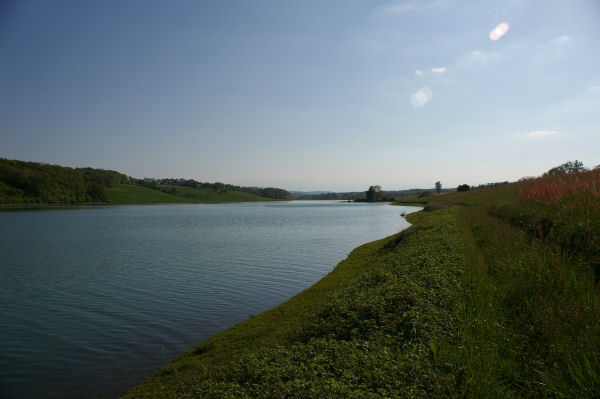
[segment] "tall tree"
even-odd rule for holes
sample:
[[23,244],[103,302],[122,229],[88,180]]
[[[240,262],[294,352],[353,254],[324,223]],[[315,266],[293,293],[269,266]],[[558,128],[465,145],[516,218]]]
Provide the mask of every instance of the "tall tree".
[[380,185],[374,185],[369,187],[368,191],[366,193],[366,198],[368,202],[380,201],[383,199],[383,195],[384,193]]
[[438,181],[435,183],[435,187],[437,194],[440,194],[441,193],[442,185],[440,181]]

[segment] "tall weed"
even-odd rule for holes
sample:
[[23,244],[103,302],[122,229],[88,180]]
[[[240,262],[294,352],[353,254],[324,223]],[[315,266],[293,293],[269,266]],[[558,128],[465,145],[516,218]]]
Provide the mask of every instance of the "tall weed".
[[517,196],[514,201],[490,206],[491,214],[499,216],[517,226],[534,238],[540,239],[547,245],[549,250],[562,253],[573,258],[581,266],[594,272],[597,279],[600,278],[600,169],[583,172],[545,176],[520,182]]

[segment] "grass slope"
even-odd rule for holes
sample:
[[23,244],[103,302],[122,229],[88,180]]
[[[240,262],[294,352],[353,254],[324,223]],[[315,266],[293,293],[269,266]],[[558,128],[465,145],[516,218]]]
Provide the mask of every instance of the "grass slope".
[[320,282],[276,308],[245,321],[191,349],[128,394],[127,398],[272,398],[293,397],[324,398],[429,397],[600,397],[600,300],[594,266],[596,254],[586,244],[566,238],[578,236],[578,228],[594,234],[599,226],[596,212],[583,212],[573,201],[591,192],[570,191],[548,203],[530,195],[540,181],[530,181],[500,188],[428,197],[425,211],[408,216],[414,225],[404,232],[357,248]]
[[177,196],[141,186],[129,184],[117,184],[112,187],[107,189],[108,202],[113,203],[139,203],[182,202],[186,202],[186,200]]
[[141,186],[129,184],[117,184],[110,188],[107,188],[108,202],[113,203],[172,203],[179,202],[202,203],[223,203],[234,202],[267,201],[271,199],[248,193],[235,191],[217,191],[210,189],[199,189],[187,187],[171,186],[165,186],[165,189],[171,189],[170,193],[165,192]]
[[231,202],[239,202],[262,201],[270,200],[270,199],[254,194],[237,191],[217,191],[210,189],[198,189],[189,187],[173,186],[166,186],[165,188],[173,190],[174,195],[192,202],[212,203]]

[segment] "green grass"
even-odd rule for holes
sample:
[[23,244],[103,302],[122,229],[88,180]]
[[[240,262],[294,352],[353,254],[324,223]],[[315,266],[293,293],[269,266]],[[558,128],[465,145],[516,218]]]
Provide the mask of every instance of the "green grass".
[[182,198],[156,190],[136,185],[128,184],[117,184],[112,187],[107,189],[108,203],[137,203],[186,202],[186,200]]
[[[600,393],[600,364],[597,357],[600,347],[600,303],[593,275],[580,271],[574,262],[560,253],[549,251],[544,243],[530,240],[509,224],[488,214],[482,209],[462,208],[459,212],[466,244],[466,253],[469,264],[466,275],[460,316],[462,345],[460,351],[451,350],[454,363],[471,372],[463,389],[470,397],[508,396],[551,397],[597,397]],[[571,370],[578,370],[579,376]]]
[[189,187],[173,186],[165,186],[164,189],[173,190],[174,195],[192,202],[212,203],[235,202],[240,202],[263,201],[270,200],[270,199],[249,193],[237,191],[217,191],[205,188],[199,189]]
[[[600,397],[600,298],[594,269],[585,265],[596,260],[588,255],[590,248],[568,237],[579,237],[577,227],[595,230],[596,211],[582,213],[578,206],[560,205],[566,210],[551,217],[555,202],[535,202],[535,213],[519,211],[533,205],[522,198],[522,189],[532,181],[497,188],[419,198],[403,198],[403,202],[424,203],[426,211],[407,215],[413,226],[404,232],[357,248],[320,282],[276,308],[241,323],[191,349],[129,393],[128,398],[299,398],[460,397],[479,398],[538,397]],[[547,219],[555,233],[541,236],[525,222]]]
[[269,201],[270,199],[252,194],[243,192],[233,191],[217,191],[210,189],[199,189],[187,187],[171,186],[167,186],[161,187],[165,190],[169,190],[169,192],[161,191],[141,186],[129,184],[117,184],[110,188],[107,188],[108,202],[111,203],[175,203],[179,202],[200,203],[221,203],[238,202],[261,201]]

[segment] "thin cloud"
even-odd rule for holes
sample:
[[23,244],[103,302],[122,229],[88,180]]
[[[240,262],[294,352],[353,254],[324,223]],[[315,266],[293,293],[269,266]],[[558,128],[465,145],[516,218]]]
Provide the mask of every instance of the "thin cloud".
[[537,130],[528,133],[524,136],[531,138],[538,138],[547,136],[556,135],[560,134],[560,131],[556,130]]
[[439,67],[437,68],[431,68],[431,71],[436,74],[440,74],[445,72],[446,70],[446,68],[444,67]]
[[570,96],[559,100],[554,103],[547,106],[542,117],[547,118],[565,118],[572,119],[574,118],[582,120],[586,119],[597,120],[598,110],[600,107],[600,85],[597,79],[588,83],[587,87],[583,88],[579,91],[574,93]]
[[419,69],[418,69],[416,70],[415,71],[415,75],[419,77],[423,75],[423,71]]
[[385,46],[381,43],[375,40],[368,38],[361,40],[359,44],[361,48],[370,51],[376,51],[374,52],[380,51],[385,49]]
[[403,4],[390,4],[379,8],[375,10],[375,16],[395,16],[404,15],[415,11],[419,9],[417,5],[410,3]]
[[492,52],[488,52],[486,53],[479,50],[474,50],[458,58],[456,62],[457,67],[464,69],[468,69],[474,66],[479,65],[485,64],[499,57],[498,53]]
[[541,63],[555,63],[571,57],[567,52],[570,49],[572,40],[570,36],[562,35],[546,41],[546,42],[540,44],[536,50],[532,53],[534,61]]
[[591,85],[586,89],[587,93],[593,96],[597,96],[600,95],[600,85]]
[[553,44],[562,45],[569,43],[571,40],[570,36],[566,35],[562,35],[551,40],[551,41]]

